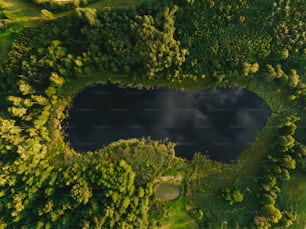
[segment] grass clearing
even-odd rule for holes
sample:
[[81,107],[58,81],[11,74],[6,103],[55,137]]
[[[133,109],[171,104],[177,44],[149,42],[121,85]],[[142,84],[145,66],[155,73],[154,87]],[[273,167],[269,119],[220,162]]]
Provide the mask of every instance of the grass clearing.
[[[14,40],[14,36],[12,31],[17,31],[21,29],[26,26],[35,26],[43,22],[43,18],[41,16],[41,10],[44,8],[28,1],[16,0],[7,0],[2,2],[4,9],[9,12],[16,17],[9,25],[5,30],[0,31],[0,63],[6,58],[11,47],[11,45]],[[101,10],[112,7],[123,7],[134,6],[143,1],[141,0],[106,0],[102,1],[97,1],[89,5],[88,7],[97,8],[95,9]],[[68,11],[61,12],[55,13],[54,12],[55,18],[67,15],[73,12],[72,10]]]
[[252,91],[256,93],[260,98],[262,98],[269,107],[273,113],[274,112],[279,113],[288,111],[288,107],[292,107],[292,101],[289,100],[289,95],[283,90],[276,85],[271,83],[264,83],[263,84],[262,79],[254,77],[250,82],[248,88]]
[[305,173],[298,172],[294,172],[291,176],[291,179],[285,183],[284,184],[282,188],[282,191],[280,195],[280,201],[281,205],[288,206],[292,206],[292,210],[298,214],[298,216],[297,220],[292,228],[296,229],[305,228],[306,228],[306,186]]
[[6,60],[7,55],[12,43],[13,39],[13,35],[12,35],[8,33],[3,33],[5,34],[1,34],[0,39],[0,62],[2,62],[5,58]]
[[122,8],[131,6],[135,6],[143,1],[141,0],[104,0],[102,1],[97,1],[93,3],[88,5],[88,7],[93,8],[100,10],[102,10],[106,8]]
[[40,18],[40,14],[41,8],[37,7],[36,5],[29,2],[18,0],[7,0],[9,1],[4,1],[2,4],[4,8],[5,11],[7,11],[14,17],[10,23],[9,23],[7,28],[1,31],[0,32],[0,61],[1,61],[6,58],[14,38],[12,31],[16,31],[20,30],[26,26],[32,24],[30,25],[35,25],[35,21]]
[[161,229],[197,229],[198,227],[197,223],[195,221],[187,212],[185,206],[185,198],[186,197],[182,196],[180,198],[175,201],[171,202],[171,206],[169,211],[168,214],[169,218],[163,222],[162,223]]
[[[7,29],[0,31],[0,61],[6,58],[14,38],[11,31],[17,31],[21,29],[26,26],[35,26],[40,23],[42,23],[43,19],[41,16],[41,10],[44,8],[33,3],[27,1],[17,0],[7,0],[3,2],[4,9],[9,12],[17,18],[11,23]],[[88,5],[88,7],[95,8],[99,10],[102,10],[106,8],[115,8],[122,7],[135,6],[143,1],[141,0],[106,0],[102,1],[97,1],[93,3]],[[56,18],[62,16],[68,15],[68,14],[72,13],[72,9],[68,11],[61,12],[55,13],[53,12]]]
[[272,142],[276,127],[271,116],[269,116],[267,121],[263,129],[256,134],[256,138],[252,145],[250,146],[241,153],[236,164],[232,168],[238,170],[237,175],[242,182],[248,182],[254,178],[257,174],[258,170],[258,166],[263,159],[266,153],[268,153],[271,148],[270,143]]
[[41,8],[37,6],[36,5],[26,1],[16,0],[8,0],[3,2],[4,4],[5,9],[9,11],[18,17],[27,17],[27,18],[40,16],[40,12]]
[[[207,215],[208,223],[209,225],[216,228],[224,228],[235,227],[238,225],[248,225],[255,214],[252,209],[258,209],[258,204],[254,197],[253,189],[255,180],[256,177],[260,168],[258,166],[265,155],[271,148],[270,144],[275,132],[275,126],[274,119],[270,115],[264,128],[257,133],[256,138],[253,144],[243,151],[236,162],[232,164],[223,164],[211,161],[201,159],[201,161],[190,166],[186,177],[187,179],[187,189],[186,200],[188,201],[188,205],[197,206],[204,210],[204,219]],[[237,203],[231,206],[223,200],[218,197],[220,190],[225,186],[234,186],[240,189],[244,195],[244,199],[242,203]],[[275,107],[279,104],[277,100],[275,104],[273,103]],[[283,97],[281,92],[278,97]],[[260,88],[264,93],[264,87]],[[264,98],[265,94],[262,97]]]
[[[220,171],[214,170],[216,171],[211,170],[209,174],[205,177],[193,180],[188,182],[187,188],[188,192],[186,198],[188,198],[188,204],[192,206],[197,206],[204,210],[204,218],[208,224],[212,228],[226,228],[227,225],[232,227],[236,224],[244,225],[248,223],[253,214],[252,209],[254,209],[254,201],[249,194],[245,192],[246,188],[245,184],[240,182],[238,178],[234,178],[236,173],[235,169],[231,168],[225,169],[220,169]],[[220,189],[225,186],[229,186],[233,184],[241,189],[244,195],[244,201],[241,203],[237,203],[232,206],[220,198],[218,197]],[[197,172],[201,175],[201,171]],[[205,169],[201,170],[203,171],[203,173]]]

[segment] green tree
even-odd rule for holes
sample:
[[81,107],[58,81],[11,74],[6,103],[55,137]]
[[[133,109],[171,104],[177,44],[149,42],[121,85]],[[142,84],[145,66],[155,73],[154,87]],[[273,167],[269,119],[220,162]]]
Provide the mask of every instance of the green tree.
[[269,194],[266,193],[262,195],[261,198],[261,204],[266,205],[274,205],[275,203],[275,197]]
[[269,191],[273,189],[276,185],[277,184],[277,180],[276,177],[270,174],[269,175],[265,175],[262,180],[262,184],[261,184],[264,189],[264,190]]
[[53,72],[52,72],[50,77],[50,81],[52,82],[57,86],[62,86],[64,83],[64,78],[59,76],[57,73]]
[[21,118],[25,116],[27,112],[27,109],[22,107],[16,107],[12,106],[14,107],[9,107],[8,110],[13,116]]
[[204,217],[204,213],[202,209],[196,208],[198,209],[193,209],[191,212],[191,214],[196,220],[200,222],[202,221]]
[[83,182],[80,181],[80,177],[79,180],[79,182],[72,187],[71,192],[72,198],[78,203],[80,203],[86,205],[89,201],[92,196],[92,192],[88,186],[87,182],[83,181]]
[[242,193],[241,193],[239,189],[235,188],[232,189],[228,187],[226,187],[221,190],[221,198],[222,198],[227,201],[230,205],[233,205],[235,203],[242,202],[244,198]]
[[281,148],[279,149],[283,152],[286,152],[287,151],[294,146],[295,140],[291,135],[286,135],[288,136],[281,136],[279,137],[280,143]]
[[282,159],[282,163],[281,163],[283,167],[285,167],[287,169],[295,169],[296,167],[296,163],[295,159],[294,159],[289,155],[285,155]]
[[32,93],[33,91],[32,86],[25,81],[24,80],[20,80],[18,84],[19,84],[19,90],[23,95],[27,95]]
[[300,79],[299,75],[297,74],[297,70],[293,69],[291,69],[288,80],[288,83],[291,88],[293,88],[297,87],[298,83],[299,83]]
[[89,23],[89,25],[93,26],[94,25],[98,25],[100,23],[98,19],[97,18],[97,10],[93,8],[76,8],[75,10],[77,15],[81,18],[85,20]]
[[49,19],[54,19],[55,18],[53,14],[53,13],[46,9],[42,9],[41,12],[41,16],[46,19],[51,20]]
[[281,222],[280,222],[283,227],[288,228],[293,225],[297,218],[297,215],[295,213],[288,211],[284,211],[283,214],[283,218],[282,216]]
[[282,169],[281,179],[286,181],[290,180],[290,174],[288,170],[286,169]]
[[282,214],[280,210],[273,205],[271,204],[268,205],[265,205],[262,207],[263,215],[268,218],[267,219],[273,223],[277,223],[281,220],[282,216]]

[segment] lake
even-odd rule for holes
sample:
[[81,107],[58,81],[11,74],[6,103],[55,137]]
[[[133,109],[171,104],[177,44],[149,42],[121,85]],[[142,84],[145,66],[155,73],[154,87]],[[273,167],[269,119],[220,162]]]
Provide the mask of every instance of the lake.
[[213,160],[228,162],[237,159],[240,153],[250,145],[255,139],[256,132],[264,126],[270,110],[258,96],[245,89],[240,88],[232,89],[186,90],[179,90],[168,88],[161,88],[149,90],[140,90],[133,88],[120,88],[113,84],[89,86],[74,97],[69,113],[68,126],[66,130],[66,141],[70,143],[71,147],[80,152],[95,151],[112,142],[121,139],[150,136],[156,140],[167,138],[176,143],[175,151],[177,156],[191,159],[195,152],[205,153]]

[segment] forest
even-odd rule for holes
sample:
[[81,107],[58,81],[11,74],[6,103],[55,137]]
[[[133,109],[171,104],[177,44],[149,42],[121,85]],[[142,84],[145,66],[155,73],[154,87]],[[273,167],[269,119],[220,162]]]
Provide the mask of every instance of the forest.
[[[0,228],[270,228],[305,228],[306,222],[306,99],[306,2],[302,0],[168,0],[116,1],[94,1],[76,0],[72,1],[38,0],[33,1],[7,0],[12,4],[19,4],[32,10],[29,14],[20,15],[7,3],[0,1],[0,165]],[[87,86],[107,82],[115,83],[123,87],[133,87],[144,90],[162,86],[193,89],[243,87],[257,94],[268,106],[272,112],[264,128],[257,133],[255,141],[231,164],[213,161],[202,154],[195,154],[190,161],[175,156],[175,144],[166,139],[158,141],[150,138],[124,139],[112,143],[97,151],[79,154],[64,139],[64,121],[74,95]],[[163,201],[155,198],[154,191],[166,176],[169,183],[179,186],[182,192],[177,200]]]

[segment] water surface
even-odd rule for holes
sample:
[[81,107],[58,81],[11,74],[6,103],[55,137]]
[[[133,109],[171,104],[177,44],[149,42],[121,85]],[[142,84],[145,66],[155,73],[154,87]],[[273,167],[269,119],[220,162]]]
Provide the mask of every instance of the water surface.
[[141,90],[130,88],[121,88],[112,84],[93,86],[83,90],[74,98],[68,122],[66,141],[69,141],[72,147],[80,152],[92,151],[97,150],[110,143],[119,139],[149,136],[156,140],[167,138],[176,143],[176,155],[189,159],[197,152],[205,153],[213,160],[228,162],[236,159],[240,153],[254,141],[257,130],[261,129],[265,124],[266,119],[270,112],[264,102],[254,94],[244,89],[177,90],[168,88],[162,88],[151,90]]
[[180,194],[180,187],[170,184],[164,183],[163,184],[159,184],[156,188],[155,193],[155,197],[162,200],[174,200],[178,198]]

